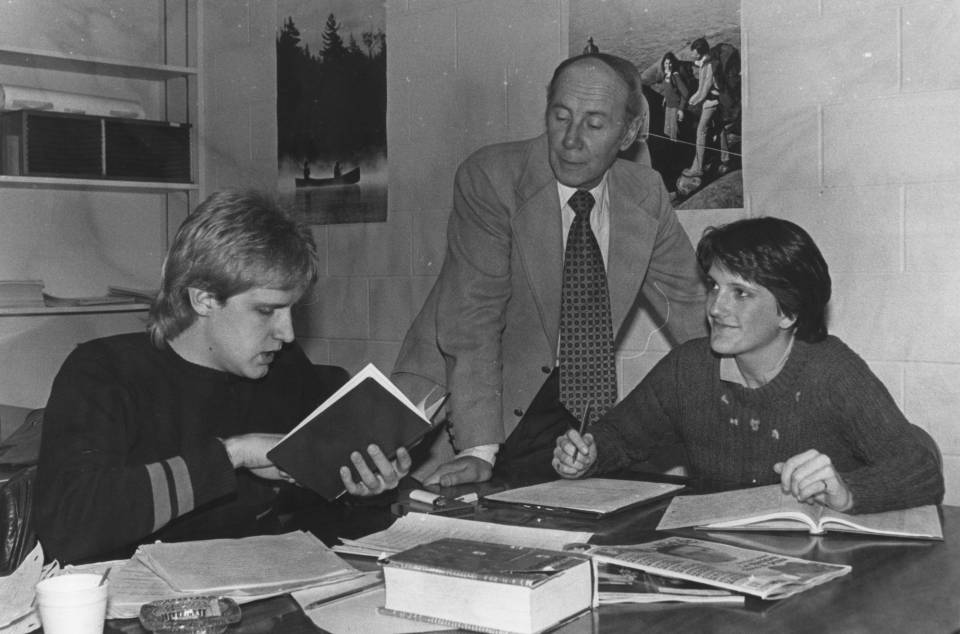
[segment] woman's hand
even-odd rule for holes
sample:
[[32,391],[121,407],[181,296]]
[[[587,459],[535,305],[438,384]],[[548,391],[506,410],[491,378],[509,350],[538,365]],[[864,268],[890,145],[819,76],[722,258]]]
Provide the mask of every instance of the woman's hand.
[[581,436],[577,430],[571,429],[557,439],[552,464],[556,472],[564,478],[573,479],[582,477],[597,459],[597,449],[592,434],[588,433]]
[[781,475],[781,487],[784,493],[791,493],[798,501],[820,504],[841,512],[849,510],[853,505],[853,497],[842,478],[836,471],[829,457],[813,448],[774,465],[774,471]]

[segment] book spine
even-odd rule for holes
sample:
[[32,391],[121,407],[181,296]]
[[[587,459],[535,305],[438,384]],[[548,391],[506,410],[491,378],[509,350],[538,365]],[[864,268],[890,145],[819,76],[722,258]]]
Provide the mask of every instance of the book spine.
[[521,586],[532,587],[550,578],[549,574],[525,575],[521,573],[510,574],[485,572],[457,569],[441,568],[419,565],[407,562],[400,563],[389,560],[383,564],[385,570],[390,567],[444,576],[466,578],[481,581]]

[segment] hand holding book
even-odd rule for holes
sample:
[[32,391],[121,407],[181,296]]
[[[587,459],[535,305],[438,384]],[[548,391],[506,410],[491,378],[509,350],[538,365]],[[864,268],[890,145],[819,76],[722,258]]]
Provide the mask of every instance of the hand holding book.
[[402,446],[397,448],[395,461],[389,460],[378,445],[372,444],[367,447],[367,452],[377,471],[371,470],[359,451],[351,452],[350,459],[359,477],[359,481],[354,479],[350,468],[346,466],[340,466],[340,476],[345,488],[350,495],[365,496],[375,495],[396,487],[401,479],[409,472],[412,461],[406,449]]
[[333,499],[346,492],[358,495],[374,495],[394,486],[410,469],[410,458],[406,450],[433,428],[429,417],[415,405],[372,364],[368,364],[270,449],[266,457],[305,487],[312,489],[327,499]]
[[[394,461],[389,460],[377,444],[371,444],[365,449],[375,469],[371,469],[359,451],[354,451],[349,457],[359,477],[355,480],[350,468],[344,465],[340,467],[340,476],[346,490],[351,494],[359,496],[371,496],[396,487],[400,479],[408,473],[411,465],[411,459],[406,449],[399,447]],[[282,434],[253,433],[227,438],[222,441],[232,464],[236,469],[245,468],[258,477],[270,480],[281,480],[296,484],[296,480],[273,463],[266,454],[283,438]]]

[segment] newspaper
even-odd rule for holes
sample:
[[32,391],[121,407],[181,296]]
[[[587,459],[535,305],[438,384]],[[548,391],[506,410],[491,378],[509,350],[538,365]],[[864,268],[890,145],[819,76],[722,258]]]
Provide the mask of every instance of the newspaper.
[[640,570],[666,577],[689,580],[770,600],[788,597],[838,577],[849,574],[851,566],[817,562],[685,537],[672,537],[643,544],[631,545],[588,545],[580,550],[597,561]]

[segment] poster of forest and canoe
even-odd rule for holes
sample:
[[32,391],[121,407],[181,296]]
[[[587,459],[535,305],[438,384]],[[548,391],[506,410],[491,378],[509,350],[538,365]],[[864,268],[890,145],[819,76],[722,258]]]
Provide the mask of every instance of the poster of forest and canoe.
[[286,195],[292,194],[296,206],[310,223],[321,224],[385,221],[387,212],[386,81],[387,46],[384,3],[378,0],[278,0],[277,67],[277,100],[279,191]]

